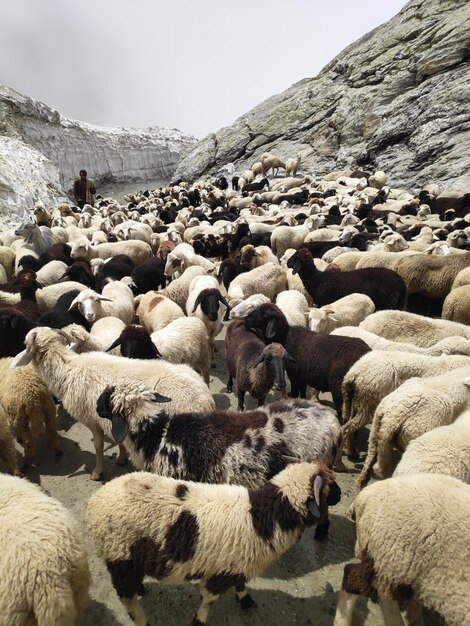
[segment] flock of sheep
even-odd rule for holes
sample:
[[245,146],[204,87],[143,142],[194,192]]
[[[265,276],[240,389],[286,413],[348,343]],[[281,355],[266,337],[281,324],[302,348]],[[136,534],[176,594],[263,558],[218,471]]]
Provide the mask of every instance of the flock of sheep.
[[[119,444],[118,465],[130,460],[136,469],[101,486],[88,501],[87,523],[97,554],[104,560],[120,600],[136,624],[144,626],[148,619],[140,602],[145,575],[171,585],[198,581],[202,599],[192,624],[206,624],[210,605],[232,586],[243,610],[256,605],[244,586],[297,542],[306,528],[314,525],[316,540],[328,539],[328,509],[342,497],[333,472],[347,471],[341,456],[359,460],[354,438],[359,429],[370,424],[368,449],[349,511],[357,525],[356,561],[345,566],[334,625],[350,626],[356,600],[362,595],[380,604],[386,626],[403,624],[402,610],[411,624],[420,623],[423,607],[450,626],[470,626],[470,194],[442,191],[435,183],[415,194],[388,186],[385,172],[335,171],[320,179],[298,175],[301,156],[285,161],[267,152],[253,167],[230,180],[175,182],[166,188],[135,193],[122,205],[112,198],[101,198],[78,213],[65,203],[49,210],[39,204],[17,229],[0,232],[0,457],[10,475],[0,474],[0,625],[69,626],[77,623],[91,583],[88,557],[81,529],[67,508],[21,476],[14,439],[22,445],[25,477],[44,427],[56,455],[62,454],[56,426],[56,404],[91,431],[96,454],[93,481],[113,472],[104,466],[104,436]],[[209,387],[218,336],[224,329],[227,393],[236,392],[238,411],[219,411]],[[318,392],[330,392],[336,412],[318,402]],[[256,400],[259,408],[245,411],[246,394]],[[264,404],[273,388],[284,398]],[[378,480],[366,487],[373,473]]]

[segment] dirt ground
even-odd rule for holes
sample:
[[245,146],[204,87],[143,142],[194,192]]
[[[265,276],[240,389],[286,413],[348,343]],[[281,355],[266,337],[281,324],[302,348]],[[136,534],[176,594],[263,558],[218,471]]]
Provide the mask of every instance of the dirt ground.
[[[267,625],[272,626],[305,625],[326,626],[332,624],[344,566],[354,555],[355,528],[347,513],[354,491],[354,483],[359,467],[346,461],[349,472],[336,475],[342,491],[342,501],[330,510],[331,527],[329,539],[322,543],[314,541],[312,528],[307,530],[298,544],[285,554],[258,578],[250,581],[248,586],[258,607],[246,613],[241,610],[235,601],[234,591],[230,591],[211,607],[208,622],[209,626],[228,624],[235,626]],[[88,537],[84,521],[87,500],[100,484],[89,479],[95,456],[90,431],[59,410],[58,426],[65,454],[57,461],[44,436],[40,440],[34,466],[26,474],[27,478],[42,485],[51,495],[57,498],[73,512],[83,526],[83,531]],[[198,588],[194,585],[170,586],[162,585],[151,579],[146,579],[147,592],[142,601],[152,626],[177,626],[190,624],[199,602]],[[82,616],[80,626],[129,626],[133,623],[127,616],[113,588],[105,566],[96,555],[88,536],[91,569],[93,579],[90,590],[90,601]],[[224,393],[227,375],[221,335],[217,343],[217,366],[212,371],[211,389],[220,408],[236,408],[236,396]],[[382,623],[378,607],[361,599],[357,606],[355,625],[375,626]],[[117,447],[110,439],[105,441],[105,480],[109,480],[123,473],[133,471],[131,463],[123,469],[114,463]],[[247,408],[255,407],[255,402],[247,395]],[[365,440],[358,440],[360,450],[365,451]],[[328,396],[321,396],[321,401],[328,404]]]

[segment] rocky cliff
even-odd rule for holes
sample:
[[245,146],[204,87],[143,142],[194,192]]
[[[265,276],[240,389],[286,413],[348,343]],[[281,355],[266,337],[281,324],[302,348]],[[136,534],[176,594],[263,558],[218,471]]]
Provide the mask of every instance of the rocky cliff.
[[95,181],[108,180],[145,182],[151,180],[167,180],[173,174],[182,152],[195,141],[194,137],[183,134],[180,130],[154,127],[143,129],[104,128],[68,119],[46,105],[23,95],[9,88],[0,86],[0,215],[7,217],[10,213],[19,214],[31,207],[31,203],[40,199],[47,203],[62,198],[83,167]]
[[196,177],[215,174],[224,164],[232,161],[239,172],[249,166],[268,150],[284,158],[302,153],[304,170],[320,174],[355,163],[364,168],[378,168],[390,173],[392,184],[416,187],[431,180],[445,181],[447,189],[470,188],[470,2],[466,0],[412,0],[393,18],[348,47],[322,70],[317,77],[304,79],[281,94],[270,98],[228,126],[205,138],[190,149],[180,163],[173,177],[192,180]]

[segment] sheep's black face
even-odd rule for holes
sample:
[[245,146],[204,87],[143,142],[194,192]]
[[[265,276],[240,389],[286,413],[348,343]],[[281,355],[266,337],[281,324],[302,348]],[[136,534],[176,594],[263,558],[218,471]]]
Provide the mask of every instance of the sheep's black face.
[[297,256],[297,252],[288,259],[287,263],[287,267],[291,269],[292,269],[293,274],[296,274],[300,272],[301,268],[301,263]]
[[217,294],[209,294],[202,298],[201,303],[201,308],[204,314],[208,317],[210,321],[216,321],[218,316],[219,306],[219,302]]
[[268,369],[273,378],[273,385],[274,389],[278,390],[282,390],[286,388],[285,371],[285,363],[283,358],[274,358],[269,355],[266,355],[265,362]]

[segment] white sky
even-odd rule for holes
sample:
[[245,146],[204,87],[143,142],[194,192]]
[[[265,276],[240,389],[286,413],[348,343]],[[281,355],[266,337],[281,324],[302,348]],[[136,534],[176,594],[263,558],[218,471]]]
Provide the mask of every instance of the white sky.
[[65,116],[100,125],[143,127],[152,125],[174,127],[200,138],[228,124],[267,98],[286,89],[303,78],[314,76],[347,45],[393,16],[406,4],[405,0],[242,0],[230,3],[222,0],[0,0],[0,82],[57,109]]

